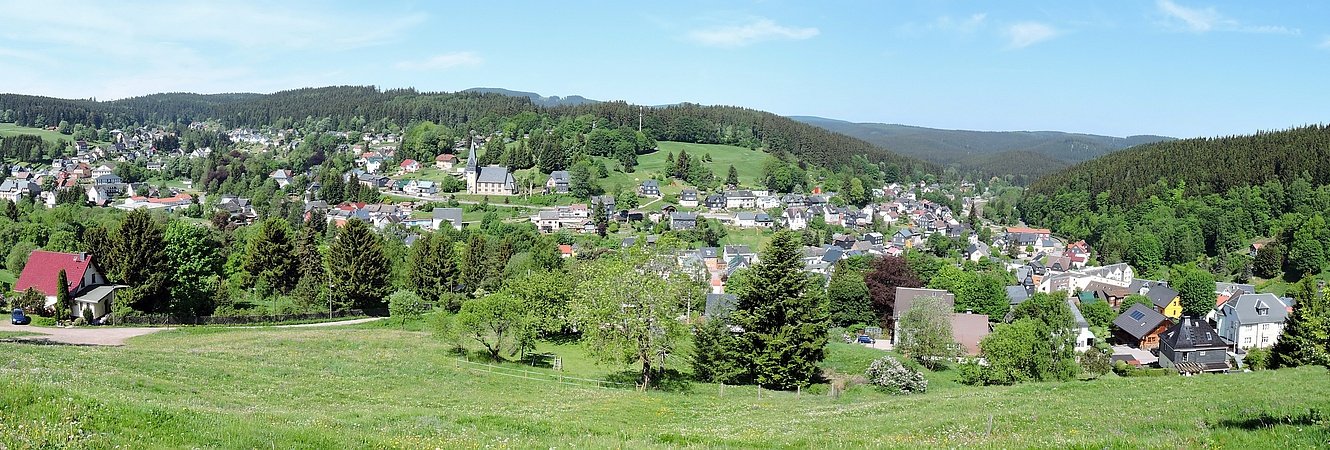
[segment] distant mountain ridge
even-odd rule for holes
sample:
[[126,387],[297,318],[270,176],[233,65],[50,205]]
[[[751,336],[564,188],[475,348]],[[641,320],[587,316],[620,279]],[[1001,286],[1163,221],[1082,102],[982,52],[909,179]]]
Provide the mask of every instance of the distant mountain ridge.
[[1148,135],[1121,137],[1051,131],[987,131],[947,130],[905,125],[874,123],[858,123],[812,116],[790,116],[791,119],[861,139],[901,154],[955,167],[963,172],[976,172],[986,175],[1014,175],[1030,179],[1119,150],[1144,144],[1175,140],[1171,137]]
[[490,93],[516,97],[524,97],[530,99],[532,103],[538,106],[550,107],[557,106],[575,106],[592,103],[598,103],[601,101],[586,98],[578,95],[574,95],[562,97],[556,96],[543,96],[537,93],[532,92],[516,91],[500,88],[477,87],[464,90],[459,92],[470,93]]

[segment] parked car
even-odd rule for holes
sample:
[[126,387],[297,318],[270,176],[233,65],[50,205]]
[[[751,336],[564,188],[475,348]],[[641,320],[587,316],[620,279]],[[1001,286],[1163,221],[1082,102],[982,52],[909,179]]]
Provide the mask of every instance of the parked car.
[[16,325],[27,325],[31,323],[31,318],[25,315],[24,311],[20,308],[15,308],[12,312],[11,324]]
[[872,344],[876,341],[871,337],[867,335],[859,335],[857,339],[857,343],[866,344]]

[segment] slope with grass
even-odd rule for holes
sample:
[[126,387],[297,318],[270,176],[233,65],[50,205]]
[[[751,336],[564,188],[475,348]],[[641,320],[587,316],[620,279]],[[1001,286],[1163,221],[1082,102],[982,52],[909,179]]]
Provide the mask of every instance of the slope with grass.
[[[681,142],[662,141],[658,143],[658,151],[638,156],[638,164],[632,174],[611,169],[609,176],[598,181],[602,188],[612,194],[618,185],[628,189],[635,189],[641,181],[669,172],[665,162],[671,153],[677,158],[681,152],[687,152],[694,161],[700,161],[703,156],[710,155],[711,163],[702,163],[712,170],[718,179],[723,180],[732,164],[738,173],[741,186],[759,187],[763,166],[770,156],[763,151],[730,145],[685,143]],[[676,179],[661,185],[662,194],[678,194],[686,186]],[[608,167],[615,167],[615,163],[608,159],[604,159]]]
[[39,136],[44,140],[48,142],[57,142],[62,140],[68,142],[73,142],[74,138],[72,136],[41,128],[25,127],[17,125],[13,123],[0,123],[0,136],[31,135]]
[[[489,373],[454,361],[445,345],[425,334],[376,323],[349,329],[183,329],[137,338],[124,348],[98,348],[0,343],[10,362],[0,366],[0,443],[10,447],[107,447],[130,442],[141,447],[305,448],[554,447],[971,447],[1317,447],[1330,440],[1324,413],[1330,406],[1330,378],[1323,367],[1216,376],[1121,379],[984,388],[963,387],[936,380],[932,393],[894,398],[857,386],[836,399],[823,395],[759,392],[748,388],[695,384],[670,393],[588,388]],[[590,378],[618,369],[590,364],[574,346],[546,347],[563,357],[568,374]],[[872,357],[865,349],[836,344],[828,366],[854,372]]]

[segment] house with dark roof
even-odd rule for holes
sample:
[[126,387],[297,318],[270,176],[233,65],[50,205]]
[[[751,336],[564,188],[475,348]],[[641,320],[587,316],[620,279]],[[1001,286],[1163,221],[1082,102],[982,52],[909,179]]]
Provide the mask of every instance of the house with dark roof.
[[1018,305],[1029,299],[1031,295],[1030,288],[1020,285],[1013,286],[1006,286],[1005,290],[1007,298],[1009,301],[1009,305],[1014,306]]
[[1269,293],[1259,294],[1243,293],[1230,298],[1216,309],[1217,332],[1232,347],[1236,349],[1267,348],[1272,347],[1282,333],[1286,319],[1291,310],[1279,297]]
[[726,199],[725,195],[716,193],[718,194],[711,194],[705,197],[704,206],[710,209],[724,209],[726,206]]
[[685,207],[694,207],[698,206],[699,196],[699,192],[693,188],[684,188],[678,197],[679,205]]
[[638,194],[643,196],[652,197],[660,197],[659,183],[653,179],[649,179],[641,182],[638,188]]
[[569,192],[570,180],[570,173],[567,171],[553,171],[547,180],[546,185],[546,192],[551,193],[563,194]]
[[1144,350],[1151,350],[1159,347],[1160,335],[1164,333],[1172,324],[1170,320],[1162,314],[1151,308],[1138,303],[1133,305],[1112,321],[1114,338],[1120,343]]
[[[30,288],[46,296],[45,307],[49,310],[53,310],[57,299],[59,289],[65,289],[74,303],[64,307],[73,317],[83,317],[85,309],[96,321],[110,312],[115,290],[126,286],[110,285],[88,253],[63,253],[38,250],[31,253],[23,270],[14,285],[14,290],[22,292]],[[58,286],[58,277],[61,270],[66,273],[67,286]]]
[[1226,342],[1221,339],[1219,333],[1207,322],[1198,318],[1186,316],[1162,334],[1158,353],[1160,366],[1166,368],[1173,367],[1183,374],[1191,374],[1207,372],[1223,372],[1229,370]]
[[1182,310],[1179,293],[1163,282],[1145,282],[1141,289],[1141,294],[1149,298],[1157,310],[1169,318],[1178,318],[1182,315]]
[[696,227],[697,216],[695,213],[681,212],[675,212],[670,214],[670,228],[673,230],[689,230]]

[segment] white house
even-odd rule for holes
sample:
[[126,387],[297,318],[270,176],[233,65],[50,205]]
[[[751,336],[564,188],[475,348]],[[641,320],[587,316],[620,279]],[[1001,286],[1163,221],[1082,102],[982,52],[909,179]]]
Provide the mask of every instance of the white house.
[[1080,352],[1087,350],[1093,346],[1095,342],[1095,338],[1094,334],[1090,332],[1088,322],[1083,315],[1073,299],[1068,299],[1067,302],[1074,319],[1077,333],[1074,344],[1075,351]]
[[1246,293],[1233,297],[1217,308],[1216,314],[1217,332],[1232,346],[1243,349],[1256,348],[1268,348],[1274,345],[1281,333],[1290,308],[1279,298],[1271,293],[1259,294]]

